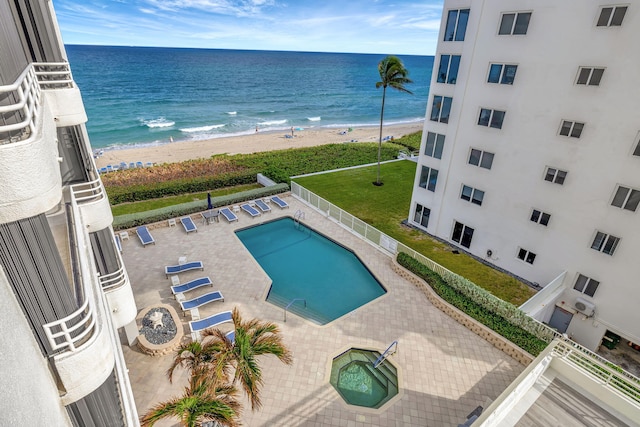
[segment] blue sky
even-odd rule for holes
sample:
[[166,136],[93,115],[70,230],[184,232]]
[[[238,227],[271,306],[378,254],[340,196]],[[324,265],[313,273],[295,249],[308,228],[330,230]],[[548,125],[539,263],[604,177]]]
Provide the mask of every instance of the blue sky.
[[70,44],[182,47],[367,53],[433,55],[435,51],[443,0],[197,0],[53,0],[64,42]]

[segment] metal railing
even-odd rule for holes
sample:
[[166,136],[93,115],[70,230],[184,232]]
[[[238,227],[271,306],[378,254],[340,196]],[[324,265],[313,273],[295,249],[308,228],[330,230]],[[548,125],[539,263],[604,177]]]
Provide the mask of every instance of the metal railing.
[[12,143],[25,140],[36,134],[41,104],[41,93],[33,66],[29,65],[17,79],[13,84],[9,85],[0,86],[0,98],[4,99],[9,104],[0,106],[0,140],[0,144]]
[[80,205],[97,201],[104,199],[107,196],[102,182],[100,178],[98,178],[92,181],[71,185],[70,188],[76,202]]
[[[376,360],[373,365],[374,369],[378,367],[381,363],[383,363],[386,358],[397,351],[398,344],[398,340],[394,340],[388,347]],[[395,345],[395,350],[391,354],[391,350]]]
[[71,351],[75,351],[91,337],[96,327],[96,321],[95,310],[90,298],[86,298],[83,304],[80,308],[64,318],[43,325],[46,335],[53,350],[56,351],[64,349]]
[[304,302],[304,306],[306,309],[307,305],[306,299],[302,298],[294,298],[294,299],[290,301],[284,309],[284,322],[286,322],[286,316],[287,312],[291,305],[298,301],[302,301]]
[[58,63],[34,63],[33,65],[37,79],[41,89],[45,90],[74,88],[74,85],[72,75],[70,69],[69,64],[65,62]]
[[107,292],[115,290],[127,284],[127,275],[124,266],[121,266],[118,270],[112,273],[101,276],[99,280],[103,291]]

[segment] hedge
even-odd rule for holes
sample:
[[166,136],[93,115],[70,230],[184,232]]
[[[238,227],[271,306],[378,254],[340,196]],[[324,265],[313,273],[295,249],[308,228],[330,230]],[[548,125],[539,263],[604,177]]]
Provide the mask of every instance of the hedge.
[[438,274],[406,253],[398,253],[397,260],[399,264],[427,282],[439,296],[449,303],[531,354],[536,356],[549,345],[547,341],[539,338],[522,328],[511,323],[503,317],[487,309],[477,302],[471,299],[451,286]]
[[[123,215],[114,217],[113,226],[115,230],[127,229],[150,223],[157,222],[180,216],[184,216],[203,211],[207,209],[207,200],[199,200],[197,201],[189,202],[147,211]],[[285,183],[272,186],[249,190],[223,196],[213,197],[211,200],[214,207],[225,206],[272,195],[282,193],[289,190],[289,186]]]

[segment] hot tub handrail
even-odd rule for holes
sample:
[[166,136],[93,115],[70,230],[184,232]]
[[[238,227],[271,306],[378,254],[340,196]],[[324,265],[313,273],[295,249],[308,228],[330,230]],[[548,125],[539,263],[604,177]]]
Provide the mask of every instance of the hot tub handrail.
[[393,352],[394,354],[397,350],[398,342],[397,340],[394,340],[388,347],[378,358],[374,363],[373,367],[374,367],[375,370],[388,356],[392,354],[390,351],[395,345],[395,349]]
[[304,302],[304,306],[306,309],[307,305],[306,299],[302,298],[293,298],[284,309],[284,322],[286,322],[286,315],[287,311],[291,305],[297,301],[302,301]]

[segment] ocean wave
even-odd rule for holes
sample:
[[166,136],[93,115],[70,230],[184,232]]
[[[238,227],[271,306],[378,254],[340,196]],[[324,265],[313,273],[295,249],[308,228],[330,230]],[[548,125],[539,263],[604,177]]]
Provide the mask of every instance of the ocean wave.
[[308,117],[307,120],[312,121],[320,121],[321,119],[320,115],[315,117]]
[[289,121],[286,119],[282,119],[284,120],[280,120],[264,121],[259,123],[259,125],[263,126],[280,125],[286,124]]
[[235,111],[229,111],[231,112],[227,112],[226,114],[231,115],[237,115],[237,112]]
[[211,130],[223,127],[226,125],[224,124],[219,124],[215,125],[211,125],[198,127],[188,128],[184,128],[178,129],[182,132],[187,133],[195,133],[211,131]]
[[163,117],[161,117],[157,119],[147,120],[142,120],[142,124],[150,128],[159,128],[170,127],[175,125],[174,121],[167,120]]

